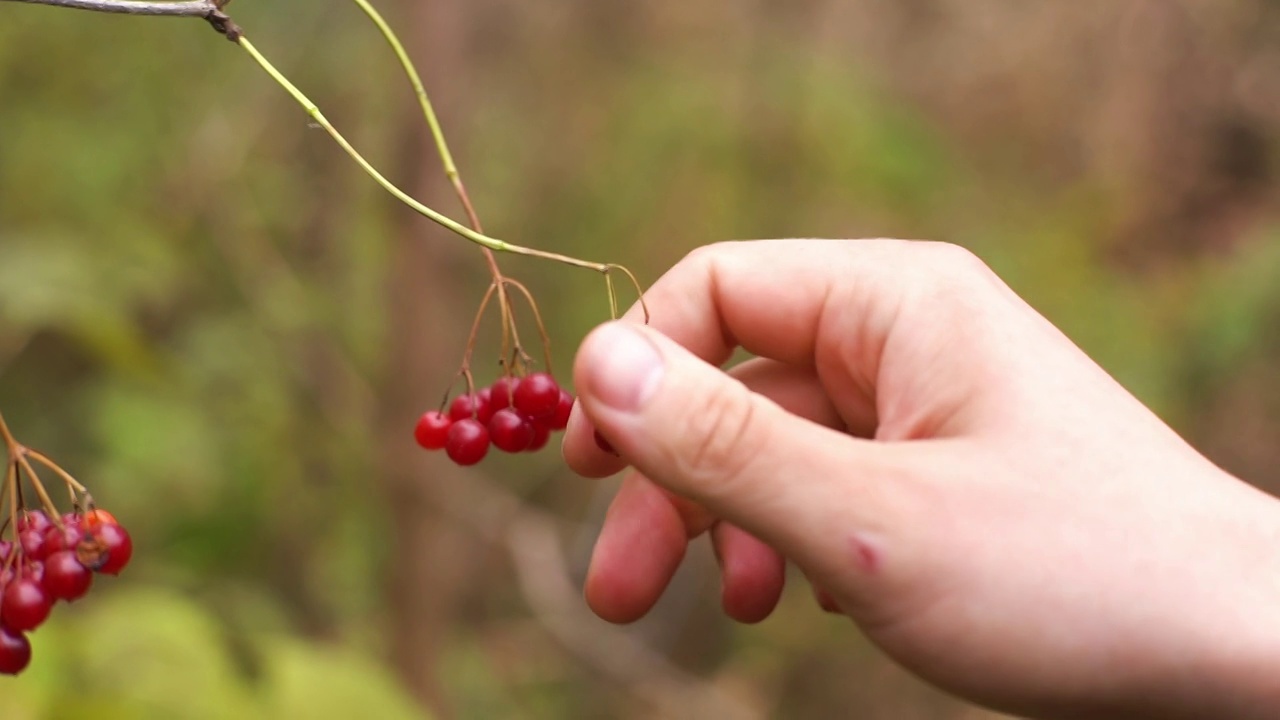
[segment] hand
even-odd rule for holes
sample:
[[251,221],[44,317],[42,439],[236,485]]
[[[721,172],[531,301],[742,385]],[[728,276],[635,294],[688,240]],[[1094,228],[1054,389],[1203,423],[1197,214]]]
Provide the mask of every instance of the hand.
[[[605,476],[632,465],[599,536],[586,584],[587,602],[604,619],[627,623],[647,613],[667,585],[692,538],[709,530],[720,561],[727,614],[749,623],[767,617],[782,591],[784,560],[790,560],[883,650],[930,682],[1001,710],[1050,716],[1270,717],[1280,705],[1280,503],[1219,470],[1198,454],[966,251],[946,244],[886,241],[778,241],[720,244],[699,250],[670,270],[646,295],[653,325],[638,325],[638,312],[597,329],[583,342],[574,371],[580,398],[563,448],[569,464],[583,476]],[[718,369],[739,346],[757,357],[726,371]],[[593,428],[607,438],[618,457],[596,448]]]

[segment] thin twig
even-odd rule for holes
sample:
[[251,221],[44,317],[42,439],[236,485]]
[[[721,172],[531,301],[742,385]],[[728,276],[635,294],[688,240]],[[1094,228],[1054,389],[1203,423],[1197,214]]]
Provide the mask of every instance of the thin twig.
[[8,426],[3,416],[0,412],[0,438],[4,443],[10,460],[14,460],[14,455],[20,452],[21,448]]
[[587,261],[556,253],[547,252],[516,245],[484,235],[428,207],[412,197],[385,177],[347,141],[321,112],[316,104],[312,101],[265,58],[248,39],[241,34],[233,38],[307,113],[370,177],[392,195],[415,211],[451,231],[477,244],[499,252],[507,252],[550,260],[603,273],[608,271],[609,264]]
[[[395,54],[411,85],[417,98],[441,159],[444,172],[453,187],[473,229],[478,233],[484,233],[480,220],[463,182],[444,135],[442,127],[416,67],[397,35],[385,19],[368,0],[354,0],[377,27]],[[502,325],[502,357],[507,356],[508,340],[512,339],[519,350],[518,332],[512,312],[504,278],[493,251],[488,247],[480,246],[497,291]]]
[[27,473],[30,482],[51,521],[61,530],[63,526],[61,515],[49,496],[41,480],[27,458],[27,452],[18,454],[17,461]]
[[44,465],[56,473],[68,486],[73,488],[82,494],[88,494],[87,488],[57,464],[44,454],[33,449],[27,448],[26,454],[31,458]]
[[220,10],[220,5],[212,0],[185,0],[177,2],[157,2],[142,0],[0,0],[1,1],[18,2],[54,6],[107,13],[152,16],[164,16],[207,17]]

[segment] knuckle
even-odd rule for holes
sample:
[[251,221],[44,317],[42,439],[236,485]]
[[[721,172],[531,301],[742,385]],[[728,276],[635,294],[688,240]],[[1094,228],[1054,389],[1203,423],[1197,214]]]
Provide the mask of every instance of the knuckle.
[[954,277],[964,277],[976,275],[984,276],[990,273],[988,266],[975,254],[969,249],[957,244],[942,242],[930,243],[930,249],[934,266],[948,275]]
[[994,277],[994,273],[984,261],[968,248],[952,243],[939,242],[930,244],[929,268],[944,281],[961,285],[971,285],[976,282],[989,283]]
[[958,311],[984,298],[990,298],[990,290],[1003,284],[992,270],[975,254],[963,246],[942,242],[924,243],[918,269],[913,275],[914,296],[923,301]]
[[686,264],[698,267],[708,267],[715,264],[717,258],[727,253],[730,242],[716,242],[695,248],[688,252],[680,264]]
[[757,408],[747,388],[738,381],[722,383],[700,400],[702,406],[689,414],[681,432],[687,443],[686,450],[677,460],[677,471],[701,491],[711,491],[718,495],[735,479],[741,476],[763,444],[757,418]]

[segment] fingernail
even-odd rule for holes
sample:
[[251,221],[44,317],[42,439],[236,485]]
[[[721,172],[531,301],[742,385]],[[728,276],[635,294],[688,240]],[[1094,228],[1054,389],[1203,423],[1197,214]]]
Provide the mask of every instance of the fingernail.
[[588,354],[588,366],[592,375],[591,388],[597,400],[616,410],[630,413],[640,411],[657,390],[664,372],[663,358],[651,342],[637,329],[621,322],[614,322],[603,326],[593,333],[585,350]]

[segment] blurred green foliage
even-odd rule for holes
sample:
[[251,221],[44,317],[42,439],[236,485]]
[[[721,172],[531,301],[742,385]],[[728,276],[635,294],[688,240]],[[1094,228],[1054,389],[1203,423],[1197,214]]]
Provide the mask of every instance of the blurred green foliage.
[[[410,698],[429,696],[387,650],[407,612],[387,600],[402,569],[389,559],[397,521],[379,479],[378,399],[408,386],[386,375],[397,341],[421,328],[389,326],[397,237],[444,246],[457,240],[418,232],[245,56],[196,21],[122,18],[0,2],[0,405],[21,437],[58,457],[134,530],[137,564],[36,634],[33,668],[19,680],[0,679],[0,718],[421,718]],[[1167,248],[1158,229],[1127,234],[1132,218],[1160,214],[1132,199],[1105,170],[1076,168],[1033,142],[1043,134],[1067,144],[1073,119],[1042,129],[1032,118],[984,112],[981,93],[965,102],[984,123],[941,110],[888,60],[823,46],[821,29],[720,2],[694,10],[676,2],[593,10],[585,1],[544,13],[494,1],[449,6],[462,20],[452,65],[423,67],[428,85],[456,102],[442,107],[477,206],[494,236],[589,258],[626,263],[650,281],[695,246],[722,239],[775,236],[940,238],[969,246],[1130,389],[1227,466],[1264,485],[1280,482],[1274,439],[1280,420],[1275,324],[1280,314],[1280,246],[1270,205],[1254,202],[1245,221],[1204,237],[1194,253]],[[952,717],[968,711],[906,677],[793,588],[775,617],[759,628],[731,629],[715,621],[715,589],[704,557],[674,591],[675,600],[633,633],[697,676],[743,689],[762,711],[784,717]],[[480,554],[457,559],[474,570],[435,661],[438,705],[461,717],[641,717],[632,695],[562,648],[536,625],[505,564]],[[437,173],[396,66],[351,5],[296,1],[231,6],[257,43],[379,165],[405,184]],[[540,296],[564,376],[575,340],[608,313],[599,277],[515,258],[504,263]],[[552,454],[535,460],[491,464],[488,472],[589,540],[598,490],[564,476]],[[431,288],[441,303],[419,309],[425,323],[480,296],[485,276],[478,255],[439,251],[437,269],[459,284]],[[386,3],[413,53],[437,57],[412,3]],[[466,319],[431,341],[460,354]],[[1087,71],[1054,93],[1089,92]],[[430,204],[457,215],[438,184]],[[435,484],[437,465],[410,469]],[[424,384],[444,389],[447,369]],[[795,3],[796,16],[824,4]]]

